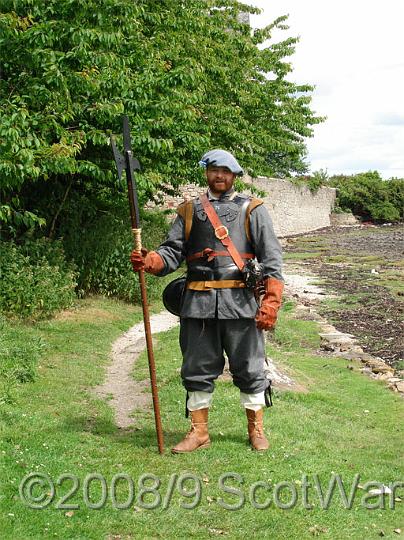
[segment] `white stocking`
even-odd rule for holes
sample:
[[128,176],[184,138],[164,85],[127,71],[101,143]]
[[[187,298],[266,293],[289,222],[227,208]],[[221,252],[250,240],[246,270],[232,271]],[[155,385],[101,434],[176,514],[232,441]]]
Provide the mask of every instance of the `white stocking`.
[[264,391],[256,394],[247,394],[240,391],[240,399],[241,405],[247,409],[254,410],[256,412],[266,405],[265,400],[265,395]]
[[188,394],[187,407],[189,411],[193,411],[202,409],[209,408],[211,401],[212,401],[213,393],[206,392],[202,391],[189,391]]

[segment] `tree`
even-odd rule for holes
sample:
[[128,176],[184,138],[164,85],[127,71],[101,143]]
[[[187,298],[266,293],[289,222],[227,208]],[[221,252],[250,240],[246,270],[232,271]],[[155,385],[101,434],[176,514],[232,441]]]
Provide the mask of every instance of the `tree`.
[[287,29],[283,16],[263,30],[253,31],[240,18],[240,12],[254,13],[256,9],[233,0],[186,0],[137,0],[0,0],[0,192],[2,199],[2,218],[17,229],[46,217],[48,234],[54,234],[64,205],[80,194],[91,200],[116,195],[115,173],[108,137],[109,131],[120,133],[122,112],[129,115],[134,134],[133,147],[143,166],[139,181],[140,195],[145,200],[163,183],[177,184],[201,177],[196,163],[206,149],[220,146],[235,152],[251,174],[279,175],[306,170],[304,137],[312,136],[311,126],[321,121],[310,109],[310,86],[292,84],[285,79],[293,68],[285,59],[292,55],[298,39],[292,38],[260,48],[275,27]]

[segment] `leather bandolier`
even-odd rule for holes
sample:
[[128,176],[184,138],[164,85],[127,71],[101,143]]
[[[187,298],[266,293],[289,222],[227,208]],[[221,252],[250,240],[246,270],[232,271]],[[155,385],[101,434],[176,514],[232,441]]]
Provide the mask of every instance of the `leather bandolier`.
[[[242,274],[225,248],[219,238],[216,237],[214,229],[207,216],[200,200],[195,198],[193,205],[192,223],[186,245],[188,271],[187,282],[234,282],[230,287],[244,286],[242,282],[243,278]],[[215,200],[211,203],[223,225],[228,229],[229,235],[242,258],[246,260],[254,257],[254,249],[246,233],[246,224],[252,200],[244,195],[237,195],[231,200]],[[260,202],[255,203],[254,207]]]

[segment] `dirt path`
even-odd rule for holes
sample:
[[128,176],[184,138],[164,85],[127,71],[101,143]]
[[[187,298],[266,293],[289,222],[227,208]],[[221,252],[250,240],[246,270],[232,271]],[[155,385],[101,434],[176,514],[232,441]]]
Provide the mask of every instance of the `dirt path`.
[[[128,428],[134,423],[131,415],[136,408],[147,408],[151,403],[151,394],[144,391],[149,381],[135,381],[132,375],[133,367],[139,355],[144,349],[146,345],[144,334],[144,326],[142,321],[131,328],[115,341],[112,347],[112,363],[107,367],[105,383],[95,389],[96,395],[108,400],[114,411],[116,425],[121,428]],[[169,330],[178,324],[178,318],[165,311],[150,317],[152,334]]]

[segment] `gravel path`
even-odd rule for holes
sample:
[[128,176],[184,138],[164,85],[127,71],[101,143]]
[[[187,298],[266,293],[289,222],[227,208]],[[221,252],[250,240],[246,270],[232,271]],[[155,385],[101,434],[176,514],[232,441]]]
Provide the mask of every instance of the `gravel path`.
[[[139,355],[146,346],[143,321],[131,328],[115,341],[112,347],[112,363],[107,367],[105,383],[95,389],[96,395],[108,400],[114,411],[116,425],[121,428],[128,428],[134,423],[131,415],[136,408],[147,408],[152,402],[150,393],[143,390],[149,385],[149,381],[135,381],[132,375],[133,367]],[[150,319],[152,334],[167,331],[179,323],[179,318],[165,311],[158,314],[152,315]]]

